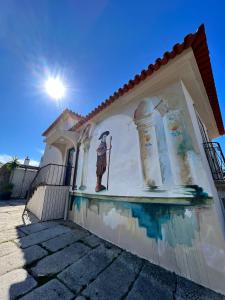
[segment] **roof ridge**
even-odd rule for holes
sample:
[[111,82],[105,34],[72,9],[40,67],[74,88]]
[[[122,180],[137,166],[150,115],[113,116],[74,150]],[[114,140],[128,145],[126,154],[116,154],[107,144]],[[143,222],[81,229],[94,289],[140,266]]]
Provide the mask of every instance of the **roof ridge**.
[[66,111],[67,109],[68,113],[70,113],[76,116],[76,117],[83,118],[83,116],[82,115],[75,112],[70,109],[67,108]]

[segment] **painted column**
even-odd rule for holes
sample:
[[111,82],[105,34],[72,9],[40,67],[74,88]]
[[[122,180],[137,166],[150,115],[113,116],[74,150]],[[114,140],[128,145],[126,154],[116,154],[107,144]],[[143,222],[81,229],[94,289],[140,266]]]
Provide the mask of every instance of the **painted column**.
[[136,124],[139,136],[140,150],[141,161],[142,167],[142,171],[145,185],[145,189],[154,188],[158,186],[162,185],[162,181],[160,168],[159,161],[158,149],[156,135],[154,120],[152,117],[152,111],[153,113],[151,99],[146,99],[140,103],[138,107],[135,112],[134,119],[135,124]]
[[156,133],[157,145],[158,145],[159,159],[160,167],[161,171],[162,181],[164,188],[169,189],[173,183],[172,169],[171,166],[168,151],[168,146],[166,142],[165,130],[164,128],[163,119],[164,115],[168,112],[168,107],[167,103],[163,100],[158,99],[158,103],[155,110],[154,116]]
[[184,117],[179,110],[174,110],[167,112],[163,118],[163,120],[165,131],[166,139],[168,147],[169,156],[170,158],[173,176],[173,180],[175,185],[189,185],[193,184],[191,173],[190,166],[188,159],[188,153],[193,150],[193,145],[192,147],[191,139],[186,130],[183,119]]
[[83,150],[83,156],[82,169],[81,180],[81,184],[79,188],[81,190],[87,189],[86,188],[87,173],[88,165],[88,156],[90,145],[90,141],[91,140],[87,139],[83,142],[82,146]]

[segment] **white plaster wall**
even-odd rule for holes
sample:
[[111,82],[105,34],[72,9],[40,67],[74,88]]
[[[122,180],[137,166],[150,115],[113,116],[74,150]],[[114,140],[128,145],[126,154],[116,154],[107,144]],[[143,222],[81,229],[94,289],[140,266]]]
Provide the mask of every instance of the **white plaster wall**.
[[61,219],[64,217],[65,208],[69,194],[69,187],[61,186],[57,187],[51,186],[47,186],[45,192],[45,198],[43,206],[42,219],[42,221],[52,220]]
[[58,187],[52,186],[39,186],[34,193],[30,199],[27,206],[27,209],[31,212],[39,219],[43,221],[58,219],[60,219],[64,217],[65,207],[69,194],[69,188],[67,187],[62,186]]
[[[124,114],[120,114],[111,116],[96,126],[93,132],[90,146],[88,162],[88,175],[87,179],[88,191],[92,193],[95,189],[96,181],[96,163],[97,155],[96,150],[99,144],[99,137],[103,131],[109,130],[112,137],[112,142],[111,157],[109,171],[109,191],[114,194],[121,193],[125,195],[132,195],[136,189],[140,189],[142,185],[139,162],[139,148],[137,131],[131,117]],[[106,186],[107,184],[107,169],[103,177],[102,184]],[[108,147],[109,149],[109,141],[110,137],[108,136],[107,141]],[[107,151],[107,163],[108,161],[109,150]]]
[[[98,121],[92,135],[88,161],[88,168],[87,189],[79,192],[84,194],[84,203],[74,208],[69,218],[82,226],[108,240],[163,267],[205,286],[225,294],[225,243],[223,227],[224,223],[221,205],[202,144],[202,139],[193,104],[194,102],[183,83],[179,82],[160,91],[154,95],[150,93],[134,99],[128,104],[122,104],[107,111],[102,121]],[[110,195],[160,197],[174,197],[175,193],[169,193],[177,185],[182,183],[182,177],[178,183],[176,177],[179,172],[187,173],[178,165],[177,148],[173,145],[180,142],[176,129],[174,137],[170,131],[166,132],[166,138],[158,133],[157,139],[165,139],[166,143],[159,147],[159,160],[163,152],[165,162],[169,158],[170,164],[164,174],[168,179],[162,187],[168,191],[164,192],[149,193],[143,190],[143,175],[141,167],[138,132],[133,119],[134,112],[139,104],[144,99],[158,98],[166,101],[172,114],[165,114],[166,118],[162,117],[162,123],[165,129],[172,125],[176,127],[178,123],[182,123],[181,127],[190,145],[184,150],[185,160],[182,167],[187,164],[191,184],[199,185],[212,199],[208,205],[204,205],[204,201],[196,206],[184,207],[184,214],[176,214],[176,207],[172,209],[168,219],[168,215],[157,215],[162,221],[162,238],[157,240],[148,237],[145,230],[141,227],[128,209],[118,208],[115,200],[110,202]],[[103,191],[95,193],[96,175],[96,150],[99,144],[99,135],[107,129],[112,137],[112,150],[109,179],[109,191]],[[97,199],[99,195],[109,196],[106,200],[88,200],[88,194],[95,194]],[[151,222],[151,214],[146,213],[144,221]],[[157,114],[152,118],[159,123],[161,117]],[[105,172],[102,184],[106,185],[107,174]],[[191,237],[191,243],[185,243],[185,239]],[[82,154],[79,163],[79,169],[82,165]],[[106,141],[109,147],[109,135]],[[172,167],[172,176],[168,170]],[[177,194],[182,197],[182,191]]]
[[41,220],[45,196],[46,186],[39,186],[35,191],[31,198],[30,198],[28,203],[27,205],[27,209],[34,214],[37,218]]
[[68,117],[68,118],[60,123],[60,125],[56,127],[64,130],[68,130],[77,123],[77,120],[75,120],[69,116]]
[[48,164],[63,164],[62,157],[61,153],[60,152],[56,147],[46,144],[44,154],[41,160],[40,167],[42,167]]
[[[110,131],[110,134],[107,138],[107,144],[109,148],[110,135],[112,136],[112,144],[110,165],[109,172],[109,190],[101,191],[101,194],[127,196],[164,197],[188,197],[184,188],[185,185],[197,185],[202,188],[209,196],[213,195],[209,179],[205,173],[203,153],[198,141],[198,136],[195,129],[196,123],[192,119],[190,110],[186,100],[186,95],[180,82],[169,86],[155,94],[144,95],[133,99],[128,105],[123,103],[119,106],[113,107],[105,113],[103,120],[96,123],[90,138],[90,147],[88,156],[87,187],[83,192],[88,193],[95,193],[96,179],[96,165],[97,155],[96,150],[100,142],[98,137],[105,131]],[[139,105],[143,101],[149,101],[154,109],[153,112],[149,112],[151,119],[155,127],[155,133],[152,137],[151,142],[157,144],[149,161],[149,168],[152,168],[151,175],[159,178],[156,194],[153,189],[147,190],[144,187],[143,167],[141,163],[140,146],[138,129],[135,123],[134,117],[134,113]],[[179,157],[175,143],[176,139],[171,138],[171,134],[168,130],[168,121],[173,115],[178,116],[177,119],[181,124],[182,134],[187,137],[189,148],[183,150],[186,157],[183,163]],[[159,113],[155,108],[161,99],[169,106],[169,113],[163,114]],[[83,153],[81,148],[79,162],[77,181],[77,186],[80,186],[82,163],[83,165]],[[108,169],[103,176],[102,185],[107,186],[107,175]],[[180,175],[186,173],[190,175],[185,175],[188,179],[182,179]],[[179,136],[176,143],[180,143]],[[157,172],[161,172],[161,179]],[[108,151],[106,156],[108,161]],[[191,191],[189,195],[191,198]]]
[[[147,211],[138,204],[131,203],[126,206],[115,201],[105,201],[94,199],[89,199],[84,197],[78,205],[74,203],[72,212],[70,212],[70,219],[99,236],[137,255],[193,281],[223,294],[225,294],[225,253],[224,240],[218,227],[218,223],[213,210],[210,206],[182,206],[178,207],[174,206],[169,206],[169,213],[163,212],[162,207],[159,206],[151,216]],[[148,236],[144,224],[150,222],[152,222],[152,231],[161,228],[161,237],[153,237]],[[140,215],[144,215],[140,223],[138,218],[132,214],[131,209],[133,205],[139,205],[140,210]]]
[[[182,88],[184,92],[188,109],[190,114],[191,121],[193,125],[194,130],[200,153],[201,153],[201,163],[203,167],[203,170],[201,170],[201,173],[197,172],[196,176],[200,182],[205,182],[205,184],[208,188],[208,191],[210,195],[212,195],[214,200],[212,208],[213,208],[215,214],[215,218],[219,221],[220,225],[219,227],[222,228],[224,234],[225,232],[225,224],[224,220],[223,207],[216,188],[211,172],[205,152],[202,144],[203,142],[200,130],[198,123],[196,114],[194,108],[194,101],[193,101],[184,84],[182,82]],[[192,167],[196,169],[197,166],[196,165]]]
[[[190,102],[190,96],[184,86],[182,82],[180,82],[170,87],[169,87],[162,92],[160,96],[167,100],[170,104],[170,108],[176,110],[177,108],[180,112],[180,116],[183,122],[184,127],[187,134],[188,134],[191,145],[194,149],[190,151],[187,151],[188,161],[190,169],[190,173],[192,180],[192,184],[195,184],[203,188],[205,192],[207,192],[209,196],[212,196],[211,182],[210,182],[208,177],[210,176],[211,172],[208,166],[208,171],[209,172],[205,172],[205,154],[200,143],[201,139],[202,140],[199,129],[198,124],[193,107],[193,101]],[[172,168],[176,168],[176,164],[174,164]],[[170,153],[170,146],[168,150]],[[206,173],[209,175],[207,178]]]

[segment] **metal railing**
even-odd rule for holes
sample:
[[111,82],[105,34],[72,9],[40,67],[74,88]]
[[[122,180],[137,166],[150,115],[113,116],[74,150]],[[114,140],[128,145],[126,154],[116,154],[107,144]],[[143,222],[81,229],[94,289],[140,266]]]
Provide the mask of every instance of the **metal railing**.
[[220,144],[216,142],[205,142],[207,143],[203,143],[203,144],[208,161],[212,174],[214,181],[219,182],[225,182],[225,158],[222,151]]
[[37,173],[35,177],[31,183],[28,192],[27,199],[29,199],[33,194],[37,187],[45,185],[46,186],[72,186],[72,179],[74,171],[74,167],[69,165],[49,164],[40,168]]

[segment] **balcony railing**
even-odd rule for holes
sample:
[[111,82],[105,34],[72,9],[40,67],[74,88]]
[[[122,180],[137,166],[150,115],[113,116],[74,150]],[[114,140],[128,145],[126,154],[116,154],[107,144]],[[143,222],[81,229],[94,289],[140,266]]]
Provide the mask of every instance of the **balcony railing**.
[[225,182],[225,158],[222,151],[220,144],[216,142],[206,142],[208,143],[203,143],[203,144],[208,161],[212,174],[214,181],[219,182]]

